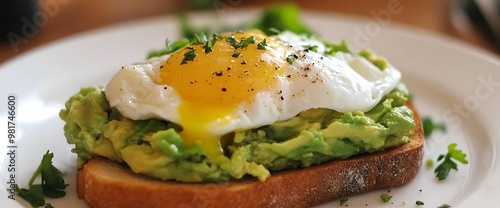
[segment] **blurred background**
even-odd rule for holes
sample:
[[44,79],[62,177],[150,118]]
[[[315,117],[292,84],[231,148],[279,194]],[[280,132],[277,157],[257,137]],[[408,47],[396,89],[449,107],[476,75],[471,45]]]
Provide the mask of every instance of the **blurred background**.
[[[165,0],[147,0],[143,1],[131,0],[3,0],[0,4],[0,64],[33,48],[77,33],[113,24],[137,19],[188,11],[212,10],[222,7],[229,7],[234,9],[264,7],[275,2],[282,2],[284,1],[256,0],[187,0],[183,1]],[[392,5],[399,4],[405,9],[399,13],[391,16],[391,21],[402,24],[430,31],[473,45],[495,54],[500,55],[499,44],[495,40],[494,32],[500,27],[500,0],[494,0],[399,0],[292,0],[303,10],[311,10],[321,12],[328,12],[367,18],[374,18],[373,12],[384,10]],[[490,6],[480,5],[476,2],[487,2],[491,2]],[[491,10],[484,13],[483,8]]]

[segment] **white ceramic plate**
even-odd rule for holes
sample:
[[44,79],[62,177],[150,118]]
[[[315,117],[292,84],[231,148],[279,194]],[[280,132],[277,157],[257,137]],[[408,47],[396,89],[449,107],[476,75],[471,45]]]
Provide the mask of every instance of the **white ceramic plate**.
[[[432,169],[423,166],[417,176],[410,184],[398,187],[391,187],[349,197],[347,203],[348,207],[414,207],[417,200],[424,201],[426,207],[436,207],[446,203],[454,207],[495,207],[500,189],[500,170],[498,166],[500,146],[500,130],[498,124],[500,101],[500,61],[498,57],[462,43],[444,38],[437,35],[398,25],[394,23],[378,22],[374,19],[361,19],[331,14],[303,12],[304,20],[325,39],[335,41],[345,39],[355,48],[369,47],[386,57],[403,72],[404,80],[414,95],[414,101],[421,114],[447,124],[449,131],[445,134],[435,134],[427,140],[424,159],[436,159],[439,154],[445,153],[448,144],[455,143],[468,154],[469,165],[459,165],[459,171],[452,171],[446,180],[440,182],[435,179]],[[105,28],[76,35],[44,46],[24,54],[4,64],[0,69],[0,204],[4,207],[30,207],[23,199],[10,200],[8,191],[11,174],[15,174],[15,182],[26,188],[30,176],[47,150],[55,153],[54,163],[65,175],[65,179],[70,185],[67,189],[67,196],[61,199],[48,199],[56,207],[86,207],[83,201],[77,199],[75,189],[75,155],[70,152],[71,146],[67,145],[63,133],[63,123],[58,117],[58,113],[68,98],[82,87],[92,85],[105,85],[110,78],[122,65],[143,60],[148,51],[162,47],[167,37],[175,40],[178,36],[178,26],[173,17],[160,17]],[[15,157],[12,161],[8,152],[15,149],[8,147],[7,116],[9,95],[15,96],[16,108],[16,124]],[[256,16],[256,11],[233,11],[225,12],[223,18],[235,22],[248,20]],[[202,24],[216,15],[208,13],[197,13],[192,16],[195,22]],[[382,203],[378,196],[389,191],[393,197],[390,203]],[[320,206],[329,207],[339,207],[339,201],[334,201]],[[15,171],[9,172],[9,165],[15,165]]]

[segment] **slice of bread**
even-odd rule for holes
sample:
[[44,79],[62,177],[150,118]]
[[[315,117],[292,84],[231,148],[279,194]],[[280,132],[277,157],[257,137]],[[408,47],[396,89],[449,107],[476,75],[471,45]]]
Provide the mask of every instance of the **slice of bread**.
[[223,207],[307,207],[354,194],[366,192],[374,189],[391,186],[396,186],[408,183],[415,177],[422,163],[424,140],[420,119],[412,105],[408,101],[407,105],[413,110],[416,123],[415,133],[408,144],[375,153],[355,156],[345,159],[301,169],[275,172],[266,181],[262,182],[255,179],[245,179],[237,182],[217,183],[184,183],[168,181],[162,181],[134,173],[125,166],[100,157],[93,158],[80,169],[77,174],[77,191],[79,198],[84,199],[89,206],[95,208],[130,207],[176,207],[180,208],[201,207],[205,208],[210,207],[218,208]]

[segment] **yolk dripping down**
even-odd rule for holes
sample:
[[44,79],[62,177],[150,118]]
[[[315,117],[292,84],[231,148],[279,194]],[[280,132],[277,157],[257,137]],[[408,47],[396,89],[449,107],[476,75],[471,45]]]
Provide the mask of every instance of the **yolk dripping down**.
[[[180,125],[184,127],[181,135],[185,143],[191,145],[199,141],[207,155],[213,156],[221,153],[220,140],[221,135],[215,135],[209,131],[209,125],[213,127],[222,127],[231,123],[234,119],[232,115],[237,109],[237,105],[244,102],[251,102],[258,92],[269,90],[274,85],[278,84],[278,77],[283,76],[286,64],[285,48],[280,42],[268,37],[261,33],[253,32],[243,32],[231,34],[223,34],[221,39],[215,42],[212,48],[212,52],[205,53],[204,44],[190,46],[174,53],[163,64],[160,71],[161,84],[174,88],[183,100],[178,110],[180,117]],[[245,39],[251,38],[252,35],[256,42],[244,47],[235,49],[234,45],[227,41],[225,37],[233,37],[239,42]],[[196,55],[193,60],[182,64],[185,54],[193,49]],[[257,44],[265,39],[267,44],[264,50],[258,48]]]

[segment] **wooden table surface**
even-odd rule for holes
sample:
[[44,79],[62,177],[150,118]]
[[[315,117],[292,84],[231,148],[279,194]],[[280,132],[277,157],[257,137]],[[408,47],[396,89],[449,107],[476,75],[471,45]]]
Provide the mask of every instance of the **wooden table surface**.
[[[122,0],[39,0],[40,12],[46,13],[43,24],[38,25],[36,32],[19,42],[7,41],[0,43],[0,64],[31,49],[56,40],[84,31],[109,25],[141,18],[170,14],[177,12],[194,10],[201,5],[200,1],[148,0],[144,1]],[[460,21],[460,12],[454,12],[454,5],[459,0],[332,0],[328,1],[318,0],[294,0],[295,3],[304,9],[343,14],[374,19],[374,13],[389,9],[393,5],[398,4],[401,12],[391,15],[391,21],[438,33],[450,38],[461,40],[467,44],[471,44],[495,54],[500,54],[499,49],[492,46],[464,20]],[[205,9],[214,9],[218,6],[234,8],[261,7],[271,4],[272,1],[256,0],[200,0],[205,3]],[[29,19],[34,17],[25,17]]]

